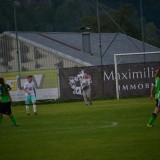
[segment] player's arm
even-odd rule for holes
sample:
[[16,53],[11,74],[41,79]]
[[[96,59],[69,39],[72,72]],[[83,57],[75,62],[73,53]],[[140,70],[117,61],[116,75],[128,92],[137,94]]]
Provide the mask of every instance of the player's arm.
[[152,100],[153,98],[154,86],[154,84],[152,84],[151,88],[150,95],[149,99]]
[[10,93],[8,91],[8,95],[10,99],[11,105],[13,105],[12,99]]
[[28,94],[29,96],[29,90],[28,92],[27,88],[24,88],[24,92]]
[[9,91],[12,89],[10,85],[6,84],[6,88],[8,92],[8,95],[10,99],[11,105],[12,103],[12,99]]
[[10,85],[6,84],[6,89],[7,87],[8,92],[12,89]]
[[25,84],[24,85],[24,91],[28,96],[30,94]]
[[33,84],[33,90],[36,98],[36,91],[34,83]]
[[35,98],[36,96],[36,91],[34,87],[33,91],[34,89]]

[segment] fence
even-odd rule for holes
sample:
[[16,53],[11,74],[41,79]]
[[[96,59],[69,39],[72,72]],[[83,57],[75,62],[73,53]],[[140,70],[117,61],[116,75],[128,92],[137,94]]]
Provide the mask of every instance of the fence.
[[17,51],[16,45],[17,42],[14,34],[8,32],[1,35],[0,36],[0,72],[10,72],[21,71],[38,70],[42,70],[59,68],[64,67],[73,67],[78,66],[76,67],[82,66],[81,64],[76,62],[72,59],[67,58],[60,55],[62,54],[55,50],[35,43],[34,40],[36,37],[36,35],[28,34],[28,36],[32,37],[34,41],[25,40],[22,38],[18,38],[18,49]]
[[[81,79],[84,73],[90,74],[92,83],[91,84],[91,94],[93,98],[116,98],[116,91],[115,72],[114,65],[108,65],[106,66],[89,67],[71,68],[67,68],[69,69],[64,68],[59,70],[60,80],[60,97],[63,99],[80,99],[82,94],[81,88],[80,87]],[[151,84],[153,83],[154,75],[155,70],[159,67],[160,64],[158,60],[157,62],[144,63],[140,63],[124,64],[119,65],[118,73],[119,79],[119,86],[118,86],[120,94],[120,98],[129,97],[149,96],[150,92]]]
[[[34,81],[37,93],[37,100],[54,99],[58,98],[67,100],[76,99],[82,99],[81,80],[85,72],[91,76],[91,94],[92,98],[116,98],[115,70],[114,65],[107,65],[105,66],[80,67],[70,68],[60,68],[59,70],[55,69],[49,70],[29,71],[23,72],[1,73],[1,76],[5,78],[6,82],[11,85],[12,89],[11,94],[13,101],[24,101],[24,96],[23,85],[26,80],[28,75],[33,75],[33,81]],[[120,98],[129,97],[149,96],[151,84],[153,82],[155,70],[159,67],[159,61],[155,62],[145,63],[123,64],[119,65],[118,73],[119,79],[119,86]]]

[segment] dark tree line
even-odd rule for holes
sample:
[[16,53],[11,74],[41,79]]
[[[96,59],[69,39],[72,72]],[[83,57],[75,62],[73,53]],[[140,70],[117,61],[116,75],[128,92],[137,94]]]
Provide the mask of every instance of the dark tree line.
[[[41,3],[36,1],[37,3],[26,4],[23,0],[19,0],[20,4],[16,5],[17,19],[17,26],[19,31],[32,31],[55,32],[80,32],[80,28],[84,26],[90,27],[92,32],[97,32],[97,28],[96,5],[95,0],[52,0],[52,4]],[[137,38],[141,40],[140,10],[139,1],[141,0],[115,0],[117,1],[109,0],[99,0],[100,6],[100,10],[101,32],[123,32],[132,37]],[[160,47],[160,32],[158,28],[160,25],[160,20],[158,16],[160,13],[160,1],[154,0],[143,0],[144,25],[145,37],[146,42],[156,46]],[[0,28],[0,33],[7,31],[12,31],[15,29],[14,27],[13,0],[0,0],[0,21],[1,19]]]

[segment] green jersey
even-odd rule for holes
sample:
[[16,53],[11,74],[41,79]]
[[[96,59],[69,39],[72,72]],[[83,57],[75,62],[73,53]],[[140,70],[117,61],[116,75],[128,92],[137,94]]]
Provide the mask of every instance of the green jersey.
[[5,85],[0,85],[0,101],[1,103],[10,102],[11,100],[9,95],[8,90],[12,88],[7,84],[3,84]]
[[160,77],[156,77],[154,82],[155,90],[155,99],[160,99]]

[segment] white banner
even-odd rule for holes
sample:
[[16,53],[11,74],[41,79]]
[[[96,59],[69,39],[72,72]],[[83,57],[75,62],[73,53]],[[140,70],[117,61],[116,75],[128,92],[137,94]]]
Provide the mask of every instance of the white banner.
[[[27,80],[27,77],[20,76],[22,77],[17,76],[15,77],[4,78],[6,79],[6,83],[10,85],[12,89],[10,92],[11,97],[14,102],[20,101],[24,101],[25,99],[25,93],[23,89],[24,82],[28,81]],[[42,88],[44,80],[44,76],[42,75],[33,75],[33,80],[35,84],[36,92],[36,96],[37,100],[53,99],[57,99],[58,97],[58,88]]]

